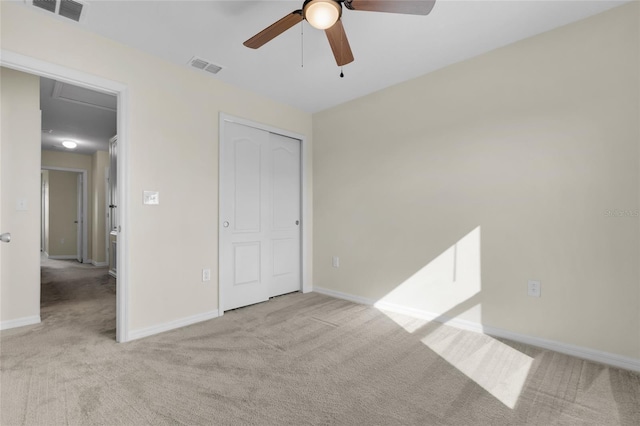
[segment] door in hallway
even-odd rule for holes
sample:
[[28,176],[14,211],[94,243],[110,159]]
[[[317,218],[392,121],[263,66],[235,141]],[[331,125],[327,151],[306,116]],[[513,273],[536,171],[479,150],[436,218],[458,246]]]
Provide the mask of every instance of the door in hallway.
[[300,158],[301,141],[252,127],[226,122],[221,147],[220,219],[221,223],[220,283],[223,295],[223,311],[260,302],[272,297],[301,289],[300,206],[301,199]]

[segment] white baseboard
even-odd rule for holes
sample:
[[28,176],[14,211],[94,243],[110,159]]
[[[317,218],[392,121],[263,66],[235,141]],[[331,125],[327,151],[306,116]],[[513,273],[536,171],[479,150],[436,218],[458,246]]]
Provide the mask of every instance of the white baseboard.
[[139,339],[157,334],[179,328],[219,317],[218,310],[207,312],[157,325],[141,329],[130,331],[128,341]]
[[640,372],[640,360],[615,354],[565,343],[517,333],[504,329],[483,325],[476,322],[455,318],[450,318],[430,312],[386,302],[378,302],[374,300],[315,286],[313,291],[318,293],[362,304],[374,306],[379,309],[398,313],[413,317],[430,321],[435,321],[458,328],[531,345],[545,349],[612,366],[634,371]]
[[50,259],[57,260],[77,260],[77,256],[75,255],[48,255],[49,260]]
[[110,271],[109,269],[108,274],[111,276],[115,278],[117,278],[117,273],[111,270]]
[[373,299],[370,299],[337,291],[320,287],[314,286],[312,291],[329,296],[349,301],[360,304],[369,305],[373,306],[377,302]]
[[26,317],[10,320],[0,322],[0,330],[3,330],[15,328],[29,325],[38,324],[41,322],[41,317],[38,315],[34,316]]
[[94,266],[99,267],[103,267],[108,266],[108,262],[99,262],[92,260],[87,260],[86,264],[87,263],[91,263]]

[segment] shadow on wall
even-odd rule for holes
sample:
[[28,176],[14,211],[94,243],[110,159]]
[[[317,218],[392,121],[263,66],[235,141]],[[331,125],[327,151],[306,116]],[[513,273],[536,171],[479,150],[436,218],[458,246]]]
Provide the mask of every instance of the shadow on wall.
[[[419,336],[422,343],[428,347],[508,407],[515,408],[526,381],[534,359],[488,335],[480,335],[473,337],[474,342],[465,342],[437,332],[442,324],[462,315],[469,321],[482,324],[481,239],[481,230],[478,226],[406,280],[376,302],[375,306],[408,332]],[[424,316],[428,312],[445,312],[434,320],[433,316]],[[412,315],[424,319],[416,320],[397,313]],[[425,301],[437,301],[437,305],[425,305]],[[469,350],[461,350],[465,345]]]

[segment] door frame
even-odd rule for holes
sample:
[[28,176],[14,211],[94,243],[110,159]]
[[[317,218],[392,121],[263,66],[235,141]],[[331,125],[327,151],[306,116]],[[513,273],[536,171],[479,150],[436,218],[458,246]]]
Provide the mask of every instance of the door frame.
[[82,248],[81,253],[82,259],[82,263],[87,263],[88,257],[88,220],[87,216],[88,202],[88,198],[87,179],[88,173],[86,169],[67,168],[61,167],[45,166],[41,165],[41,170],[48,170],[70,172],[82,175],[83,184],[82,191],[82,225],[81,229],[82,237]]
[[221,151],[224,138],[226,123],[234,123],[266,131],[299,140],[301,145],[300,165],[301,181],[301,229],[300,236],[301,258],[301,289],[302,293],[312,292],[312,207],[311,203],[312,173],[311,148],[310,143],[304,135],[221,112],[219,116],[218,173],[218,255],[217,261],[218,271],[218,310],[219,316],[223,315],[224,290],[221,281],[220,271],[222,247],[222,227],[221,214],[224,203],[220,195],[221,191],[223,161]]
[[[88,246],[83,237],[88,234],[85,231],[84,226],[87,222],[85,215],[86,209],[84,202],[86,198],[84,195],[84,190],[86,186],[86,178],[81,174],[76,174],[76,187],[77,197],[76,208],[77,212],[76,217],[76,231],[78,234],[78,228],[80,229],[79,234],[76,239],[76,244],[77,260],[81,263],[85,263],[85,260],[88,260],[83,249]],[[82,226],[78,226],[77,220],[81,220],[80,225]],[[82,216],[79,219],[78,216]]]
[[129,110],[129,90],[127,85],[111,80],[63,66],[6,50],[0,48],[0,66],[78,86],[117,96],[117,130],[120,146],[117,175],[119,184],[118,203],[122,207],[118,209],[120,229],[117,259],[120,270],[116,282],[116,342],[126,342],[130,340],[129,313],[129,268],[128,255],[129,251],[128,236],[129,215],[127,202],[129,189],[128,170]]
[[105,180],[105,205],[104,203],[105,211],[105,262],[107,266],[110,265],[109,261],[110,257],[109,252],[109,235],[111,230],[110,227],[110,218],[111,212],[109,206],[109,202],[110,196],[108,188],[109,188],[109,183],[110,167],[105,167],[105,174],[104,172]]

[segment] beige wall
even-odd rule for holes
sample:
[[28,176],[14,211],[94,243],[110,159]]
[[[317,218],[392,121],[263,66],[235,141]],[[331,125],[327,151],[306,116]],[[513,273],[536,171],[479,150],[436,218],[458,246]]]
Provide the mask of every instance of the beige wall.
[[77,228],[75,222],[77,219],[77,179],[78,173],[52,170],[49,173],[49,245],[48,254],[53,257],[60,256],[64,257],[77,256]]
[[[92,250],[93,244],[93,195],[94,186],[93,179],[93,165],[92,156],[63,151],[58,151],[42,150],[41,155],[42,167],[48,167],[72,169],[83,170],[87,170],[87,181],[86,185],[87,191],[87,222],[87,259],[84,261],[89,261],[93,259],[93,254]],[[65,243],[65,247],[69,249],[69,243]],[[51,246],[54,242],[50,241]],[[48,254],[53,255],[53,253]]]
[[[39,249],[40,245],[40,130],[41,119],[39,99],[39,78],[0,67],[0,150],[1,154],[0,183],[0,232],[9,232],[13,235],[10,243],[0,243],[0,323],[3,328],[23,322],[39,321],[40,289]],[[17,200],[26,200],[26,210],[17,210]]]
[[[639,219],[639,127],[638,4],[634,3],[506,47],[314,115],[314,286],[480,323],[518,333],[640,359]],[[526,296],[529,279],[542,281],[542,298]],[[341,267],[332,269],[331,256],[340,256]]]
[[[80,26],[65,23],[37,13],[18,3],[1,2],[1,48],[126,84],[129,93],[128,129],[129,219],[130,329],[137,330],[213,311],[218,307],[218,287],[215,281],[205,283],[201,281],[201,268],[211,267],[213,277],[217,277],[218,165],[218,116],[223,112],[305,135],[311,139],[311,115],[220,82],[215,77],[167,62],[82,30]],[[156,190],[160,192],[161,205],[144,207],[142,199],[143,190]],[[167,239],[179,229],[179,238]]]
[[92,157],[92,166],[93,194],[91,202],[93,211],[92,226],[92,259],[94,263],[101,264],[106,262],[106,199],[106,176],[105,172],[109,166],[109,154],[105,151],[97,151]]

